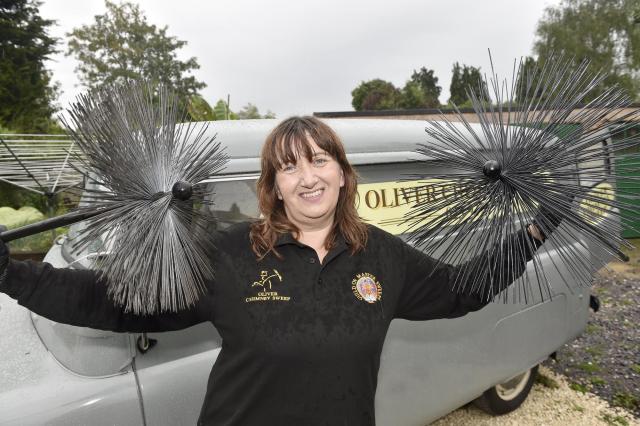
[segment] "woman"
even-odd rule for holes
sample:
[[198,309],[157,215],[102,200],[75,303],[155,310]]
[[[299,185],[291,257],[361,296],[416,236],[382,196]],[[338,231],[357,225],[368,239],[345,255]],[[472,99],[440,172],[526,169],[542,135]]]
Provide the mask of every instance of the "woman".
[[[95,272],[59,269],[40,263],[8,261],[7,248],[0,244],[0,289],[28,308],[55,321],[120,332],[154,332],[180,329],[211,320],[224,340],[209,380],[198,424],[217,425],[374,425],[374,400],[381,349],[391,319],[422,320],[459,317],[486,305],[478,294],[456,294],[452,289],[456,267],[443,265],[405,244],[402,240],[361,221],[355,209],[357,178],[338,137],[326,124],[312,117],[292,117],[279,124],[268,136],[262,151],[262,174],[257,183],[259,203],[263,218],[253,223],[242,223],[216,235],[217,252],[211,254],[217,276],[195,307],[183,312],[144,317],[124,313],[107,300],[106,287]],[[511,236],[528,249],[517,268],[503,266],[502,281],[491,283],[497,292],[522,273],[527,260],[543,238],[535,226],[528,227],[533,237],[524,232]]]

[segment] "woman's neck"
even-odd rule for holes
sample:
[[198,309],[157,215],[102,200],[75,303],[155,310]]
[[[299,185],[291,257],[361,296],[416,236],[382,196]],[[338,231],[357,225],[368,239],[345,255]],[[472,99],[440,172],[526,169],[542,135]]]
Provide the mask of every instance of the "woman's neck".
[[305,228],[299,228],[300,230],[297,236],[298,241],[314,249],[318,256],[318,257],[321,264],[327,253],[325,246],[325,242],[329,234],[333,228],[333,222],[328,225],[318,228],[309,227]]

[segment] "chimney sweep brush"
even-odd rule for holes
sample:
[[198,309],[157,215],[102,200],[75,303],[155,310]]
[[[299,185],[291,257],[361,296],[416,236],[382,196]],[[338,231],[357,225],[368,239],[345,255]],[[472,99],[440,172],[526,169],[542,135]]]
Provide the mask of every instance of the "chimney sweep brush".
[[85,191],[82,205],[71,213],[0,234],[0,239],[6,242],[29,235],[84,220],[86,224],[73,248],[79,250],[100,241],[97,252],[106,252],[95,265],[106,279],[109,296],[128,313],[145,314],[180,310],[193,305],[204,292],[205,282],[214,275],[211,266],[212,240],[206,229],[209,218],[193,207],[212,203],[212,194],[206,192],[203,181],[219,173],[228,160],[215,137],[206,137],[207,123],[181,123],[186,116],[180,110],[177,96],[166,87],[140,82],[128,82],[79,96],[68,112],[70,119],[63,123],[81,150],[75,164],[98,189]]
[[[500,81],[493,71],[491,78],[480,81],[479,88],[468,91],[475,114],[469,115],[457,109],[454,120],[442,115],[443,121],[427,123],[426,131],[437,143],[420,145],[417,150],[429,163],[429,172],[408,178],[424,180],[424,185],[415,190],[441,194],[428,202],[415,204],[400,221],[409,226],[416,245],[444,263],[465,264],[455,278],[455,291],[476,292],[488,300],[500,299],[518,303],[545,300],[555,295],[551,283],[567,285],[572,292],[573,283],[590,284],[593,275],[613,257],[624,258],[618,247],[629,244],[621,237],[621,226],[631,229],[638,218],[639,169],[638,136],[625,136],[630,127],[637,124],[640,115],[627,96],[618,88],[605,89],[593,95],[594,90],[599,88],[607,75],[589,72],[588,62],[576,63],[557,57],[537,68],[525,67],[521,61],[511,82]],[[514,265],[525,249],[533,249],[531,240],[519,243],[507,237],[534,222],[548,240],[533,256],[532,267],[509,288],[503,291],[488,285],[501,270],[497,265]],[[489,257],[491,264],[478,255],[493,247],[498,248]],[[542,257],[547,257],[553,268],[542,269]],[[477,120],[481,132],[469,124]],[[611,135],[620,136],[613,144]]]

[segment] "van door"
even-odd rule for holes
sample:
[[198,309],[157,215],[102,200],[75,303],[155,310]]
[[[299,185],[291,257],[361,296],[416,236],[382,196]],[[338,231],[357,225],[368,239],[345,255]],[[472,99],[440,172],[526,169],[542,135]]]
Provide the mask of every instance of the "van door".
[[[222,340],[212,323],[202,323],[184,330],[161,333],[149,333],[146,338],[155,340],[155,345],[143,353],[139,349],[135,360],[135,367],[147,425],[167,425],[196,424],[204,398],[209,375],[220,351]],[[195,206],[200,212],[214,218],[209,227],[210,232],[225,228],[235,223],[257,217],[257,199],[255,193],[255,176],[244,177],[226,178],[210,183],[206,191],[215,194],[215,204],[211,205]]]

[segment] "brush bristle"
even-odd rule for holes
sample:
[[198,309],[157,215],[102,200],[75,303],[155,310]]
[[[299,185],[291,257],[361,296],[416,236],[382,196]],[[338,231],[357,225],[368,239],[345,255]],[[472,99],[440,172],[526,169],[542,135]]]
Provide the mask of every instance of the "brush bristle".
[[[81,95],[68,111],[70,119],[65,125],[82,150],[82,156],[76,158],[91,179],[105,189],[84,192],[87,205],[81,209],[93,210],[103,208],[108,211],[89,220],[74,246],[77,251],[97,241],[103,245],[96,250],[109,253],[96,265],[107,279],[109,296],[126,311],[141,314],[178,311],[194,305],[205,291],[207,282],[213,278],[212,237],[206,230],[210,217],[200,214],[193,206],[212,204],[212,194],[205,192],[203,181],[217,174],[224,168],[227,158],[215,137],[206,137],[207,123],[183,123],[185,116],[180,110],[177,96],[165,86],[154,86],[145,82],[129,82]],[[191,186],[191,195],[186,201],[172,196],[172,189],[178,181]]]
[[[501,82],[495,74],[479,83],[483,90],[469,90],[476,117],[470,119],[458,110],[453,119],[429,123],[425,130],[437,143],[420,145],[417,151],[427,157],[424,174],[410,176],[409,179],[425,179],[425,186],[415,190],[444,195],[423,203],[414,205],[407,216],[399,221],[409,224],[414,242],[443,263],[464,264],[455,278],[457,292],[475,292],[490,301],[499,296],[503,301],[530,302],[551,298],[562,281],[571,288],[591,282],[594,273],[619,254],[619,246],[628,244],[621,236],[621,224],[631,229],[634,215],[637,219],[638,157],[639,138],[632,137],[603,144],[604,140],[636,123],[639,117],[637,108],[630,108],[632,102],[620,89],[612,88],[605,90],[593,100],[585,102],[586,96],[601,84],[606,75],[589,73],[587,62],[576,64],[559,57],[535,69],[518,66],[511,82]],[[539,228],[550,240],[534,253],[531,267],[514,285],[503,291],[490,285],[489,275],[499,270],[498,265],[514,266],[526,249],[533,249],[530,242],[515,242],[507,236],[527,227],[536,215]],[[479,255],[488,249],[495,264],[488,264]],[[614,158],[627,162],[624,171],[615,167]],[[500,165],[500,171],[486,170],[489,161]],[[553,232],[555,218],[562,219],[561,226]],[[542,257],[548,257],[544,262],[554,266],[542,270]],[[622,124],[612,129],[611,122]],[[477,120],[479,127],[469,123]]]

